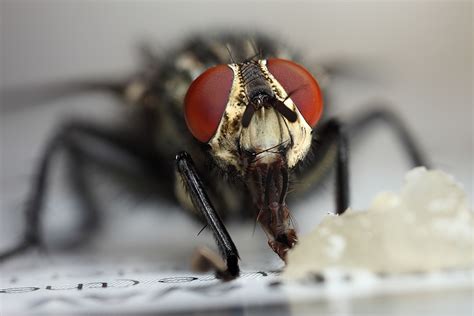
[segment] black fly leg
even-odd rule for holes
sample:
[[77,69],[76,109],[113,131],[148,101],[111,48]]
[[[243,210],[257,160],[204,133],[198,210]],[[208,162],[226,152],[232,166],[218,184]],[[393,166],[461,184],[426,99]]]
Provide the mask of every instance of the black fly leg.
[[67,162],[68,162],[67,170],[69,174],[67,177],[71,186],[72,190],[77,196],[78,208],[81,212],[82,217],[79,227],[79,237],[71,243],[67,244],[68,248],[81,245],[93,236],[100,226],[101,222],[101,213],[94,195],[93,192],[94,188],[90,186],[87,175],[87,171],[88,157],[79,143],[72,139],[71,142],[65,146],[66,153],[68,156]]
[[84,153],[79,148],[78,139],[86,137],[104,142],[124,152],[137,159],[145,167],[154,172],[153,165],[158,159],[146,146],[142,146],[133,140],[121,136],[122,133],[118,133],[86,123],[80,122],[72,122],[61,127],[48,142],[40,159],[33,178],[26,206],[25,215],[26,228],[22,241],[16,246],[9,250],[0,254],[0,261],[4,260],[31,248],[35,246],[41,246],[42,240],[41,241],[40,223],[48,188],[48,180],[53,161],[57,153],[63,150],[70,154],[73,158],[72,162],[77,169],[71,170],[72,176],[76,179],[72,179],[74,186],[82,196],[82,202],[84,220],[82,226],[84,230],[93,229],[97,222],[98,216],[96,207],[91,198],[91,193],[87,186],[82,169],[85,158]]
[[350,201],[349,149],[347,132],[345,124],[336,119],[332,119],[327,121],[317,128],[314,132],[311,148],[305,161],[302,162],[294,171],[297,180],[301,185],[297,192],[302,193],[311,191],[317,184],[321,184],[328,174],[331,169],[335,166],[335,213],[339,215],[345,212],[349,205]]
[[341,214],[346,210],[349,205],[350,190],[349,185],[349,159],[348,140],[359,136],[365,131],[374,126],[378,122],[385,123],[395,132],[408,156],[413,166],[430,166],[422,151],[407,127],[399,117],[392,112],[386,109],[373,109],[359,115],[354,119],[344,124],[335,119],[330,120],[316,129],[311,150],[308,159],[295,170],[298,181],[307,185],[306,189],[300,191],[308,191],[313,185],[321,182],[331,168],[336,164],[336,213]]
[[400,117],[388,109],[382,108],[378,108],[369,110],[359,115],[347,123],[347,130],[351,137],[355,136],[374,126],[378,122],[387,124],[395,133],[405,150],[413,166],[423,166],[430,168],[431,165],[426,158],[408,128],[400,118]]
[[220,276],[225,279],[231,279],[236,277],[239,275],[240,271],[238,264],[239,257],[237,249],[219,215],[213,206],[204,188],[204,186],[197,172],[191,157],[187,152],[181,152],[176,157],[176,162],[177,170],[180,175],[192,201],[194,206],[206,220],[207,224],[212,230],[216,241],[222,256],[226,260],[227,270],[219,273],[221,273]]
[[349,178],[349,153],[347,135],[343,123],[336,119],[331,119],[322,126],[319,132],[319,138],[315,139],[321,142],[319,145],[335,152],[335,186],[336,192],[335,196],[336,210],[337,215],[344,213],[349,206],[350,201]]
[[60,134],[56,134],[50,141],[45,148],[37,168],[36,173],[32,181],[33,182],[26,202],[25,219],[26,226],[24,235],[22,241],[16,246],[4,252],[0,256],[0,261],[4,260],[21,253],[33,247],[40,245],[40,218],[43,206],[48,174],[53,155],[60,142]]

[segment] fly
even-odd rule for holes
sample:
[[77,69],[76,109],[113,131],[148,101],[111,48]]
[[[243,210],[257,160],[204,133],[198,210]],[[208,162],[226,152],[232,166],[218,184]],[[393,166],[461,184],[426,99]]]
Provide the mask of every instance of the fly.
[[[80,166],[83,149],[78,139],[93,138],[116,148],[131,158],[159,183],[157,190],[160,195],[176,202],[202,220],[213,232],[220,256],[207,250],[201,252],[200,264],[212,265],[223,279],[236,278],[240,274],[238,250],[224,224],[227,219],[238,217],[256,220],[261,226],[273,251],[283,260],[298,240],[287,201],[290,197],[289,190],[292,182],[311,184],[296,188],[294,196],[313,189],[334,165],[335,169],[335,214],[342,215],[349,205],[349,163],[348,138],[381,121],[394,130],[415,166],[427,164],[409,131],[398,117],[386,109],[370,110],[345,123],[335,118],[327,119],[327,114],[323,115],[323,92],[314,75],[300,64],[295,54],[284,45],[262,35],[226,34],[211,38],[201,37],[191,40],[161,59],[150,53],[146,54],[146,66],[140,74],[121,81],[86,82],[65,86],[50,95],[99,90],[111,93],[125,103],[133,104],[133,128],[108,128],[83,121],[72,121],[61,126],[49,141],[38,164],[26,208],[26,228],[22,241],[16,246],[0,255],[2,260],[42,244],[40,224],[53,158],[61,150],[74,150],[77,155],[70,155]],[[84,203],[83,238],[97,227],[99,208],[88,196],[83,173],[77,171],[74,176]]]

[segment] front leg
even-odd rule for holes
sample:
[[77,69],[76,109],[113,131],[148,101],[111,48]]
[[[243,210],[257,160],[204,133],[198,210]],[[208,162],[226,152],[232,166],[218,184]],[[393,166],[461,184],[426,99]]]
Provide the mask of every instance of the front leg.
[[221,254],[226,262],[227,270],[221,272],[221,276],[226,279],[231,279],[239,276],[240,271],[238,263],[239,257],[237,249],[219,215],[213,206],[205,190],[191,157],[188,153],[183,151],[176,156],[176,163],[177,169],[190,196],[194,206],[202,215],[213,232],[217,244]]

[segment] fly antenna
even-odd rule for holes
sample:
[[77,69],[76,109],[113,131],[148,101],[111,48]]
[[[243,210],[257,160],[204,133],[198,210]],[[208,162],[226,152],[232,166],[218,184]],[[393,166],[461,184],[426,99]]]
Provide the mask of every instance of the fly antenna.
[[284,103],[284,100],[283,102],[277,99],[274,99],[273,103],[273,107],[283,116],[290,122],[294,123],[297,119],[297,113],[287,107]]

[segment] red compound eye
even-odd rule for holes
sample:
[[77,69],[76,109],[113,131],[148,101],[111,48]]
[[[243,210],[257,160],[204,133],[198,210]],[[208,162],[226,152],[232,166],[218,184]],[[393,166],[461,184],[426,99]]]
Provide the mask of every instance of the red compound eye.
[[279,82],[290,96],[291,98],[306,121],[311,127],[315,126],[321,116],[323,108],[322,95],[318,84],[314,77],[303,67],[291,61],[282,59],[269,59],[267,62],[267,67],[270,72]]
[[202,142],[208,142],[216,132],[227,104],[233,81],[233,72],[227,65],[220,65],[207,70],[193,81],[187,92],[185,99],[185,118],[188,128],[195,138]]

